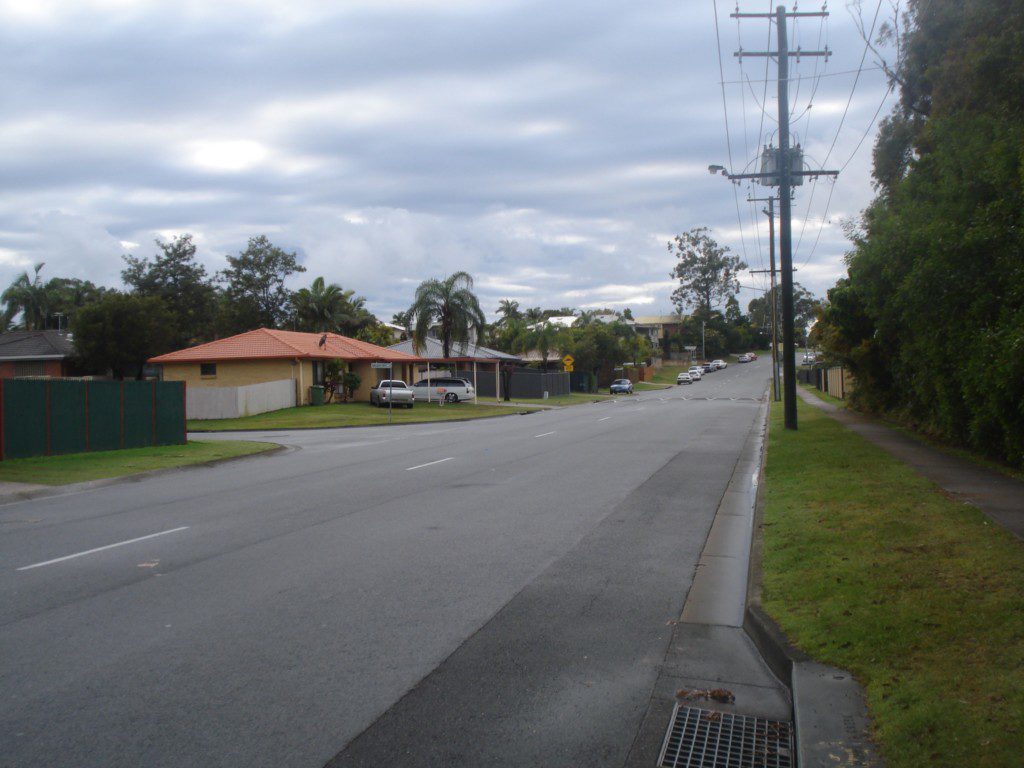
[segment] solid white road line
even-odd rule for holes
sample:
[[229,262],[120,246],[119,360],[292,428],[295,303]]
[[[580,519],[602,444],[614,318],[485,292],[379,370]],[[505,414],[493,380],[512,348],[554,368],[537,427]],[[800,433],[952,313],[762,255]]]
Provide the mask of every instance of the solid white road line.
[[536,435],[533,437],[538,438],[543,437],[555,434],[555,433],[556,432],[552,431],[551,432],[541,433],[543,434]]
[[434,465],[452,460],[455,457],[448,457],[446,458],[407,468],[406,467],[406,471],[410,471]]
[[601,421],[607,420],[611,418],[610,416],[606,417],[605,417],[598,419],[599,423]]
[[17,569],[19,571],[27,570],[58,563],[102,551],[177,532],[187,530],[190,526],[184,526],[156,533],[140,537],[99,547],[81,552],[22,567]]

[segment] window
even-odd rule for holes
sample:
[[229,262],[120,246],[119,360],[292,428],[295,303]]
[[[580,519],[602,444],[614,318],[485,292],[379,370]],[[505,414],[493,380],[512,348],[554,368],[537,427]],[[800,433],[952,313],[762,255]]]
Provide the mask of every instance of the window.
[[200,363],[200,373],[202,377],[216,377],[217,373],[217,368],[216,363]]
[[325,378],[325,365],[323,361],[317,360],[312,361],[313,377],[313,385],[323,385]]
[[14,377],[33,377],[46,375],[45,364],[43,361],[20,361],[14,363]]

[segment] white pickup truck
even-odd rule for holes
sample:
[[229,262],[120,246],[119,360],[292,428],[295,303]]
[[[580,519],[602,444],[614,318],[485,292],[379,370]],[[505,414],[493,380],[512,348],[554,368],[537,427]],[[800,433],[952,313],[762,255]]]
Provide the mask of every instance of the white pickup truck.
[[390,403],[393,407],[403,406],[407,408],[413,408],[415,401],[414,391],[402,380],[383,380],[375,385],[370,391],[370,404],[379,407],[384,407]]

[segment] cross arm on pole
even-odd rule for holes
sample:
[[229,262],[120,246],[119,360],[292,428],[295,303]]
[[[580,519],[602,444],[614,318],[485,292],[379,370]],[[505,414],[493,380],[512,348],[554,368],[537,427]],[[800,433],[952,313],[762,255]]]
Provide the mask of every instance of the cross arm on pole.
[[[828,48],[818,51],[807,51],[799,49],[786,52],[788,57],[799,59],[802,57],[823,57],[827,58],[831,56],[833,52]],[[741,50],[734,52],[734,56],[739,58],[752,57],[765,57],[774,58],[780,55],[778,51],[745,51]]]

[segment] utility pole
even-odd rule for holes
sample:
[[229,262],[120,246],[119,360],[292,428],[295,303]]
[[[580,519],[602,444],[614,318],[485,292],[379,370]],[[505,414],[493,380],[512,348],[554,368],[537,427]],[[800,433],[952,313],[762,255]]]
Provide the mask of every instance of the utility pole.
[[[770,196],[766,198],[748,198],[749,202],[763,201],[768,203],[768,209],[762,212],[767,213],[769,220],[769,245],[770,267],[770,282],[769,301],[771,316],[771,332],[772,338],[771,349],[773,380],[773,398],[777,403],[781,398],[781,392],[778,359],[778,340],[777,325],[778,313],[776,305],[777,296],[776,283],[776,268],[774,222],[774,197]],[[752,270],[751,274],[763,273],[767,270]]]
[[735,57],[777,58],[778,64],[778,84],[779,146],[777,150],[767,148],[763,154],[762,173],[727,173],[719,166],[709,166],[709,171],[716,173],[720,171],[731,180],[758,179],[762,185],[779,187],[780,217],[779,235],[782,301],[783,347],[783,391],[785,428],[796,430],[797,420],[793,292],[791,204],[793,184],[802,184],[803,178],[824,175],[838,175],[838,171],[815,170],[803,171],[802,154],[798,147],[791,151],[789,133],[788,78],[790,57],[828,57],[832,53],[827,48],[821,51],[789,50],[787,32],[787,18],[820,17],[828,16],[827,11],[813,12],[787,12],[784,5],[779,5],[774,13],[733,13],[730,17],[775,20],[777,34],[777,51],[737,51]]

